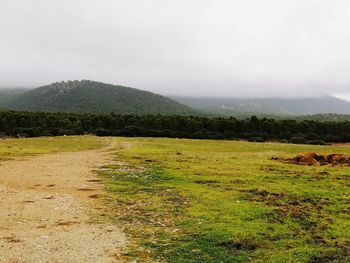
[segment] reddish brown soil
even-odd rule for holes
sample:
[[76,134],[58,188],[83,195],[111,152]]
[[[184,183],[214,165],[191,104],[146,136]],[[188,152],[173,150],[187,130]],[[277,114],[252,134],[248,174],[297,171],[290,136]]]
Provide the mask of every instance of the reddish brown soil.
[[272,159],[278,160],[289,163],[312,166],[319,165],[329,165],[327,164],[336,165],[350,165],[350,156],[342,154],[318,154],[314,152],[310,152],[312,153],[305,153],[299,154],[295,157],[291,158],[274,158]]

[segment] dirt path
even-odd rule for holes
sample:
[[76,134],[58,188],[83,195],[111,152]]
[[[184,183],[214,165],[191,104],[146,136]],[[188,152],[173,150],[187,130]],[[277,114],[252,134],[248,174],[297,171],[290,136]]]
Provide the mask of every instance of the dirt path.
[[0,162],[0,262],[19,262],[23,263],[40,262],[95,262],[117,262],[115,255],[121,252],[126,242],[125,236],[117,227],[106,220],[99,224],[94,219],[103,218],[104,210],[100,197],[104,194],[101,189],[101,183],[92,170],[108,162],[109,157],[106,150],[92,151],[43,155],[15,159],[10,161]]

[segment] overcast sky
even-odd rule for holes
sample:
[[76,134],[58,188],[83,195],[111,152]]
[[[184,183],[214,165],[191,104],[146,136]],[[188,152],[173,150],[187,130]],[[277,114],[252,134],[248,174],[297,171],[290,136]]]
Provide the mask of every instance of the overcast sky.
[[350,94],[350,0],[122,0],[0,0],[0,86],[26,86],[35,87],[62,80],[89,79],[130,86],[163,94],[224,97],[243,96],[315,96],[323,94]]

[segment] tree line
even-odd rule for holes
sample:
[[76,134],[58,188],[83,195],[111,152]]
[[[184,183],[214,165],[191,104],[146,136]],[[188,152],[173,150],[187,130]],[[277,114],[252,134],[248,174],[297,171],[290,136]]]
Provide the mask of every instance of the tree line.
[[5,137],[30,137],[71,135],[94,134],[98,136],[156,137],[207,139],[241,139],[258,142],[273,141],[296,143],[322,144],[330,142],[350,142],[350,121],[343,121],[287,120],[280,120],[268,118],[258,118],[254,116],[245,119],[227,118],[218,117],[214,118],[195,116],[183,116],[173,115],[169,116],[157,115],[118,115],[113,113],[107,114],[79,113],[53,113],[18,111],[1,111],[0,116],[0,136]]

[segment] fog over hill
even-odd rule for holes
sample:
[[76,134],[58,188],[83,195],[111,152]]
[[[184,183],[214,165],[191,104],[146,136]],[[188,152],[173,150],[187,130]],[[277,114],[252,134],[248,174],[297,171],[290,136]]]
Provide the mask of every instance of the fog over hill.
[[4,88],[0,88],[0,105],[2,105],[6,104],[17,96],[30,90],[31,89],[21,88],[16,88],[2,87]]
[[350,114],[350,103],[344,100],[331,96],[324,96],[313,98],[247,98],[242,99],[236,98],[210,98],[178,97],[172,96],[171,98],[181,103],[198,110],[210,113],[229,116],[232,115],[238,115],[243,114],[247,115],[251,114],[258,115],[303,115],[325,113]]

